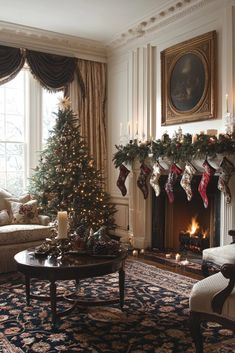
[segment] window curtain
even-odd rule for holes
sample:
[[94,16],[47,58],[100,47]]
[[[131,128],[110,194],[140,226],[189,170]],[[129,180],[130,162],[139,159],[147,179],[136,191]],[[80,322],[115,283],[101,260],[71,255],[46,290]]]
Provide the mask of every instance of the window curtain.
[[29,65],[31,72],[36,79],[40,81],[41,85],[45,88],[49,90],[56,91],[62,90],[74,79],[74,75],[75,69],[77,65],[77,59],[75,58],[56,55],[39,52],[34,51],[30,50],[26,50],[26,59]]
[[[90,154],[94,157],[97,167],[106,178],[107,174],[107,152],[106,129],[106,64],[86,60],[78,59],[76,78],[65,94],[69,96],[72,102],[72,108],[78,115],[81,128],[81,135],[87,139]],[[83,82],[84,89],[79,89],[79,82]]]
[[23,67],[25,60],[25,54],[24,50],[18,48],[14,48],[5,46],[0,46],[0,84],[3,84],[13,79]]
[[[13,48],[5,46],[0,46],[0,85],[14,78],[23,66],[26,60],[34,77],[40,82],[43,87],[50,91],[55,91],[64,90],[69,83],[74,79],[75,70],[78,70],[77,63],[78,59],[73,57],[68,57],[34,51],[25,49]],[[81,78],[80,74],[77,78]],[[80,89],[82,85],[80,81]]]

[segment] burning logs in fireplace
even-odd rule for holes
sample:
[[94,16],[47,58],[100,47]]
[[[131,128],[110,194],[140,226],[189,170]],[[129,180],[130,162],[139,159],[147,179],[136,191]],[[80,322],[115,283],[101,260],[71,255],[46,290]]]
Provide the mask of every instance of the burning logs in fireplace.
[[203,250],[209,247],[209,238],[199,232],[195,234],[192,235],[188,232],[181,231],[179,234],[180,250],[183,251],[187,251],[189,250],[193,252],[201,253],[202,251]]

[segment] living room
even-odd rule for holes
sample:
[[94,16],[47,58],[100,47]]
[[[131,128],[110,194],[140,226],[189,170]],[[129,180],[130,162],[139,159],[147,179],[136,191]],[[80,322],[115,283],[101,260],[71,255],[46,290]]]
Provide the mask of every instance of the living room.
[[[27,117],[24,130],[26,154],[15,159],[15,169],[5,170],[7,152],[4,153],[0,188],[12,193],[7,198],[17,197],[28,191],[27,184],[40,162],[39,151],[47,144],[48,132],[55,122],[53,112],[58,110],[58,98],[61,115],[68,104],[80,120],[81,134],[85,136],[89,151],[105,180],[105,187],[116,210],[115,217],[116,228],[109,233],[115,239],[120,239],[129,252],[126,273],[124,310],[120,310],[118,306],[92,307],[88,311],[77,309],[71,315],[60,318],[56,332],[51,326],[50,312],[46,303],[33,301],[26,305],[25,290],[19,274],[11,272],[1,279],[3,313],[0,324],[4,336],[1,343],[16,352],[78,351],[123,352],[194,352],[194,347],[187,322],[189,309],[188,301],[193,285],[203,277],[190,275],[176,260],[183,236],[187,235],[189,223],[196,215],[201,227],[200,239],[206,238],[210,248],[230,245],[229,231],[235,228],[234,210],[235,204],[235,175],[231,171],[225,182],[221,177],[221,163],[227,161],[229,166],[234,166],[235,101],[234,96],[235,49],[234,44],[235,0],[177,0],[113,1],[73,1],[62,4],[41,1],[38,5],[25,0],[19,5],[15,0],[2,5],[0,28],[0,45],[20,50],[18,71],[1,77],[1,89],[6,85],[6,91],[15,79],[22,77],[29,92],[24,107]],[[61,87],[48,85],[36,70],[33,53],[43,53],[65,58],[76,68],[73,80],[67,78],[65,94],[69,99],[63,101]],[[235,347],[232,332],[209,324],[206,330],[205,352],[232,352]],[[192,102],[178,93],[191,95],[191,85],[184,92],[182,76],[177,80],[180,71],[188,77],[192,58],[196,59],[193,70],[193,84],[197,83],[200,95]],[[86,278],[80,292],[102,300],[106,280],[97,278],[93,282]],[[11,265],[3,258],[9,249],[8,240],[0,248],[0,268],[15,265],[13,252],[21,251],[21,245],[11,244]],[[116,274],[108,274],[106,284],[114,295],[119,290]],[[149,250],[153,253],[160,251],[163,255],[162,261],[151,264],[146,257]],[[17,94],[8,101],[8,106],[16,105],[21,110],[22,95]],[[38,229],[38,236],[27,247],[40,244],[47,235]],[[40,291],[45,294],[50,289],[41,282],[33,288],[36,294]],[[58,292],[63,292],[67,283],[57,285]],[[17,225],[14,235],[16,240],[21,226]],[[189,261],[183,250],[180,259]],[[14,122],[16,132],[23,127]],[[211,169],[212,176],[208,176],[206,167]],[[179,175],[185,183],[179,184]],[[217,182],[223,183],[218,191]],[[7,301],[12,290],[12,300]],[[1,143],[13,142],[3,139]],[[61,146],[68,141],[63,138]],[[13,180],[10,175],[19,175]],[[199,248],[200,258],[203,248]],[[181,69],[181,60],[185,67]],[[140,294],[134,293],[134,287]],[[53,67],[46,72],[53,72]]]

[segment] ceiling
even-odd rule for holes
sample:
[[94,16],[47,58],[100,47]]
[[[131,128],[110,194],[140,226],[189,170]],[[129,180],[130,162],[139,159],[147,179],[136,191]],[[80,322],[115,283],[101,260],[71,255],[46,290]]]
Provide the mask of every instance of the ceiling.
[[64,1],[60,0],[0,0],[0,21],[9,22],[15,24],[36,28],[79,37],[101,41],[106,43],[110,41],[116,36],[147,17],[167,6],[173,1],[171,0],[68,0]]

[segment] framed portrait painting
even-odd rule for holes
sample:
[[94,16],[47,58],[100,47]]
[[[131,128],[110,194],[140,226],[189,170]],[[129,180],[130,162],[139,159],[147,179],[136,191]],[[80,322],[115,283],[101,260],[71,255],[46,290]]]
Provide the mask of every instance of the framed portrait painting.
[[162,103],[162,125],[169,125],[216,118],[215,93],[216,95],[216,32],[213,31],[168,48],[161,52],[161,73]]

